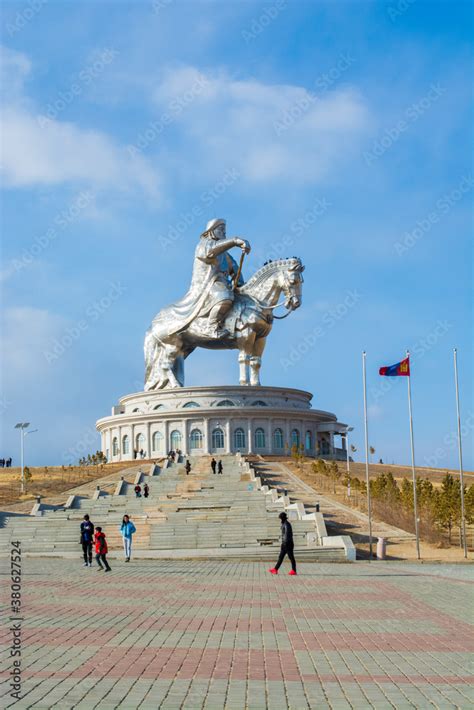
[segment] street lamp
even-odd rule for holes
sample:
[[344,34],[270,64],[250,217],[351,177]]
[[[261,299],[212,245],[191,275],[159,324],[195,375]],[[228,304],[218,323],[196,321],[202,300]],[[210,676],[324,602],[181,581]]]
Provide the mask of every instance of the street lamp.
[[33,433],[38,431],[37,429],[26,432],[25,429],[31,424],[28,422],[24,422],[22,423],[17,423],[14,428],[16,429],[20,429],[21,453],[21,493],[23,494],[25,491],[24,468],[24,439],[27,434]]

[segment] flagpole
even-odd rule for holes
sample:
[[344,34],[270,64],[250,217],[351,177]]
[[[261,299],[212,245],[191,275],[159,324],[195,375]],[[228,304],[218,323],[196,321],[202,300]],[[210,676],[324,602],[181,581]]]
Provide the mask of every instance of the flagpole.
[[[416,477],[415,465],[414,444],[412,409],[411,394],[411,369],[407,378],[408,386],[408,403],[409,413],[410,435],[411,451],[412,469],[413,491],[414,512],[415,524],[416,546],[418,560],[421,560],[420,549],[418,519],[417,500]],[[410,353],[407,349],[406,353],[406,357],[409,358]]]
[[458,383],[457,352],[457,348],[453,348],[456,398],[457,421],[458,437],[458,445],[459,467],[460,478],[461,498],[461,525],[463,541],[464,559],[468,557],[466,533],[465,507],[464,494],[463,466],[460,416],[459,390]]
[[364,404],[364,419],[365,441],[365,451],[366,455],[365,457],[367,498],[367,506],[369,530],[369,562],[372,560],[372,529],[371,506],[370,484],[369,473],[369,459],[368,436],[367,400],[366,371],[366,353],[364,350],[362,354],[363,376]]

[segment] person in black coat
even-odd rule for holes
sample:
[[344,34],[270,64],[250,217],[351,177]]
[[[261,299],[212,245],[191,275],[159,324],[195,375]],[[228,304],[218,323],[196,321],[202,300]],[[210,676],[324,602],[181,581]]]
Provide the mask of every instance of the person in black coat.
[[297,574],[296,569],[296,563],[293,551],[294,550],[293,533],[291,524],[288,520],[285,512],[278,514],[281,521],[281,546],[279,558],[274,568],[270,568],[269,572],[276,575],[284,559],[285,555],[288,555],[292,568],[288,575],[293,576]]
[[216,474],[216,467],[217,463],[215,459],[216,458],[212,458],[211,463],[212,474]]
[[223,472],[223,465],[221,460],[219,460],[217,466],[217,472],[218,474],[222,474]]
[[90,520],[89,515],[85,514],[80,526],[80,542],[82,546],[84,561],[84,566],[92,567],[92,547],[94,536],[94,525]]

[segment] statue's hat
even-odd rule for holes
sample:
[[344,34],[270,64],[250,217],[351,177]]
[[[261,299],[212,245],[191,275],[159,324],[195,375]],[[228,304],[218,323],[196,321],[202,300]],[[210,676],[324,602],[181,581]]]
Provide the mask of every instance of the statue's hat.
[[226,224],[226,220],[221,218],[215,218],[207,222],[205,233],[211,231],[216,227],[221,224],[225,226]]

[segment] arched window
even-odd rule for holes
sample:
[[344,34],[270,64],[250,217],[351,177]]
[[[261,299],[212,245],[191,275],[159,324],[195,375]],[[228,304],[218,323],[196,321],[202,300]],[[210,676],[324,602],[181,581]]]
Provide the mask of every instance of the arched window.
[[293,429],[291,435],[291,444],[292,446],[296,445],[298,448],[300,444],[300,435],[298,429]]
[[246,447],[245,434],[244,430],[241,428],[237,428],[234,432],[234,448],[237,449],[242,449]]
[[311,431],[307,430],[305,436],[305,450],[307,451],[311,451],[312,449],[312,436]]
[[181,433],[177,430],[173,430],[171,433],[170,437],[171,449],[175,450],[181,447],[181,439],[182,441]]
[[226,399],[221,401],[215,406],[222,407],[231,407],[235,406],[234,402],[233,402],[230,400]]
[[143,433],[139,433],[136,437],[136,450],[139,451],[143,450],[145,445],[145,437]]
[[282,450],[284,447],[284,441],[283,432],[281,428],[278,428],[274,430],[273,437],[273,441],[274,449]]
[[164,405],[160,404],[156,404],[158,405],[155,405],[153,409],[156,410],[157,410],[164,407]]
[[163,436],[161,432],[158,431],[153,433],[152,438],[152,450],[155,451],[162,451],[163,447]]
[[254,435],[255,441],[255,447],[258,448],[265,448],[265,433],[263,429],[261,428],[257,428]]
[[136,413],[140,412],[139,408],[134,408],[132,413]]
[[183,408],[196,408],[201,406],[197,403],[193,401],[189,401],[191,402],[186,402],[183,406]]
[[124,435],[122,439],[122,453],[124,454],[128,454],[130,449],[129,446],[129,437],[128,435]]
[[252,403],[252,406],[257,406],[264,407],[268,406],[267,403],[261,400],[257,400]]
[[112,443],[112,454],[113,456],[117,456],[119,453],[118,437],[114,437]]
[[190,434],[190,448],[193,449],[200,449],[202,448],[203,438],[202,432],[198,429],[193,429]]
[[224,449],[224,431],[220,428],[215,428],[212,433],[212,449]]

